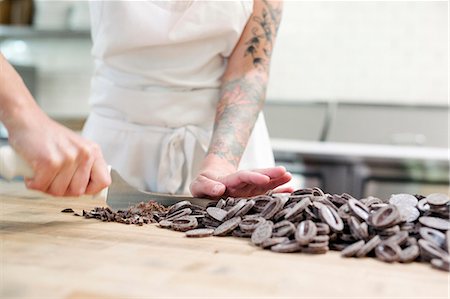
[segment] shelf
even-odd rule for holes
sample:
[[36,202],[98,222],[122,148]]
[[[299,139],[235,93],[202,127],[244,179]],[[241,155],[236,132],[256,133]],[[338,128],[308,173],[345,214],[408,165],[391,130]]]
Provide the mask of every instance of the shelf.
[[26,38],[90,38],[90,30],[72,30],[68,29],[54,30],[48,30],[38,29],[28,26],[14,26],[0,25],[0,39],[17,38],[21,39]]

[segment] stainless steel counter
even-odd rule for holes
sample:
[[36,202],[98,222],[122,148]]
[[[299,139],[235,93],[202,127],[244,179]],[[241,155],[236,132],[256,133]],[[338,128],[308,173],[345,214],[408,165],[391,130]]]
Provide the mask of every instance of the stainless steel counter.
[[370,195],[386,198],[395,193],[427,194],[437,192],[450,193],[449,186],[449,160],[450,154],[448,148],[382,145],[288,140],[284,139],[273,139],[272,144],[277,164],[286,166],[294,175],[303,187],[320,186],[328,193],[341,193],[346,192],[360,198]]

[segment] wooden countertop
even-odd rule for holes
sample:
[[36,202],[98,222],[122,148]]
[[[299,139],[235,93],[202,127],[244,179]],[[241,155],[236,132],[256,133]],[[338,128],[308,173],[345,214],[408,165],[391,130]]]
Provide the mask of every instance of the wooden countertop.
[[41,194],[24,190],[21,182],[11,183],[0,181],[1,281],[0,298],[98,298],[223,297],[318,297],[365,298],[370,297],[385,298],[389,297],[418,298],[448,298],[449,274],[433,269],[427,264],[386,264],[369,258],[361,259],[343,259],[334,251],[324,255],[290,254],[279,254],[259,249],[249,244],[247,239],[213,237],[198,239],[185,239],[184,234],[161,229],[153,225],[140,227],[85,219],[60,212],[63,208],[72,207],[76,212],[103,204],[88,198],[50,198]]

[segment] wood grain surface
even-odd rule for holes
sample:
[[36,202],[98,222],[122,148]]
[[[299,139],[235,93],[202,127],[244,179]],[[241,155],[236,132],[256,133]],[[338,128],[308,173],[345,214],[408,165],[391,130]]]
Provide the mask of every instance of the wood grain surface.
[[0,181],[0,209],[1,255],[0,298],[160,298],[175,297],[206,298],[237,298],[247,297],[270,298],[288,297],[295,298],[448,298],[449,274],[433,269],[427,264],[386,264],[369,258],[359,259],[343,259],[334,251],[324,255],[290,254],[280,254],[262,250],[249,244],[248,240],[229,237],[214,237],[198,239],[188,239],[181,233],[161,229],[152,224],[140,227],[81,218],[60,212],[63,208],[72,207],[76,212],[104,204],[89,198],[50,198],[39,193],[26,191],[21,183],[8,183]]

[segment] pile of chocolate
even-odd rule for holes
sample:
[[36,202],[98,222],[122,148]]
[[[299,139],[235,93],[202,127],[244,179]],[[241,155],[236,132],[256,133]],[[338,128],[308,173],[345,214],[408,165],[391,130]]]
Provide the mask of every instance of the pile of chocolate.
[[[249,238],[253,244],[272,251],[285,253],[300,252],[313,254],[325,253],[329,250],[340,250],[343,257],[360,257],[371,256],[386,262],[398,262],[405,263],[414,261],[429,262],[434,268],[450,271],[450,220],[450,200],[447,195],[435,193],[427,196],[404,194],[392,195],[388,201],[373,197],[364,198],[359,200],[348,194],[327,194],[318,188],[299,189],[291,194],[276,194],[264,195],[248,198],[228,198],[212,202],[205,208],[183,201],[172,206],[165,210],[161,207],[145,215],[147,222],[157,221],[160,227],[185,232],[187,237],[229,236]],[[147,205],[155,205],[154,201],[130,208],[131,214]],[[99,213],[97,209],[93,211],[97,219]],[[92,211],[85,215],[91,217]],[[107,219],[113,217],[102,216]]]

